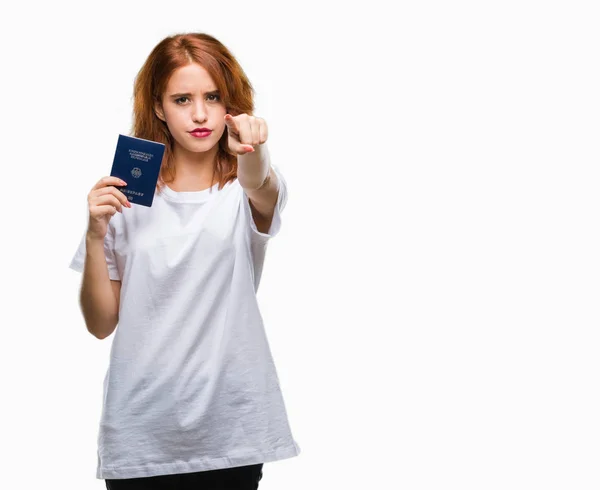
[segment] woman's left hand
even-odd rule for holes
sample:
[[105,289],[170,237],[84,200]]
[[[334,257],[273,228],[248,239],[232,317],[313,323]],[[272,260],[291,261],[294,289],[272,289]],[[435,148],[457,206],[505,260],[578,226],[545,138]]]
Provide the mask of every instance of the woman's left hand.
[[225,122],[228,132],[228,146],[230,151],[236,155],[241,155],[253,152],[255,146],[260,145],[266,142],[268,134],[268,128],[265,120],[261,118],[247,115],[248,114],[241,114],[237,116],[232,116],[226,113],[225,118]]

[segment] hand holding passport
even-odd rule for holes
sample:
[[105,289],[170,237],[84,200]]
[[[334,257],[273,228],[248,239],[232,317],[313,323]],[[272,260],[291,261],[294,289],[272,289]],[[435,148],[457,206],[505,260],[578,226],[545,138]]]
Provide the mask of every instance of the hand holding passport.
[[106,235],[108,223],[113,215],[117,212],[122,213],[122,207],[132,207],[125,195],[116,188],[127,184],[123,181],[115,177],[109,176],[100,179],[93,187],[88,195],[88,202],[89,212],[88,227],[86,231],[86,238],[103,241]]
[[153,141],[119,134],[116,150],[110,175],[126,181],[128,186],[115,186],[125,194],[130,203],[151,207],[153,200],[165,149],[165,144]]

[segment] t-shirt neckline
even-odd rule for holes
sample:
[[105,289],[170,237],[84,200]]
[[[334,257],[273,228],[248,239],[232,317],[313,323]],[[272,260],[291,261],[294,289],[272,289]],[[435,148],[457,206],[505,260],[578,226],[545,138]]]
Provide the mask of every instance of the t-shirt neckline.
[[177,202],[203,202],[210,198],[212,194],[213,194],[217,191],[219,183],[218,182],[211,187],[197,191],[176,191],[172,189],[166,184],[163,185],[161,192],[164,198],[170,201]]

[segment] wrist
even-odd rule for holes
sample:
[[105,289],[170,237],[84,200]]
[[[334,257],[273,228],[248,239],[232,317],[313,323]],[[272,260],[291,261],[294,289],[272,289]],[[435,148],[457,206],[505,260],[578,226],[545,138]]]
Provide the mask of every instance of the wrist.
[[104,237],[99,236],[89,231],[87,231],[85,239],[86,241],[86,245],[93,245],[98,243],[103,245],[104,241]]
[[255,190],[260,188],[265,185],[269,178],[270,174],[270,156],[267,148],[264,144],[257,146],[256,151],[238,156],[238,167],[237,174],[238,180],[243,188],[247,190]]

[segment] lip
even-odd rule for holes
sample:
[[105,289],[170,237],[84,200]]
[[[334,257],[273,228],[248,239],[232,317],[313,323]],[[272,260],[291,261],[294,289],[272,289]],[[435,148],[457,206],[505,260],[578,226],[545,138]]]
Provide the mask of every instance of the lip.
[[209,133],[213,131],[207,128],[198,128],[193,130],[192,129],[191,133]]
[[212,131],[194,131],[189,133],[192,137],[197,138],[206,138],[212,134]]

